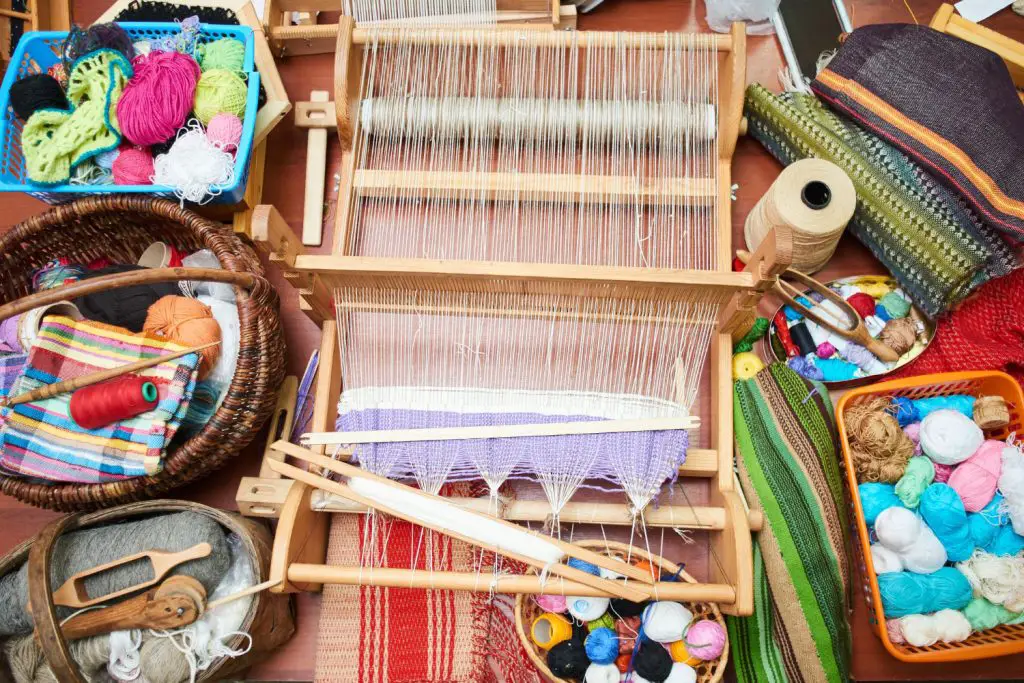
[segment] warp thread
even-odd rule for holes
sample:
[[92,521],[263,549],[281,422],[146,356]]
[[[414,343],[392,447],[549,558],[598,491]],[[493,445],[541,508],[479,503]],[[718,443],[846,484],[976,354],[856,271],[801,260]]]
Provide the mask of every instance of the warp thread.
[[26,76],[17,80],[11,85],[9,93],[9,101],[17,116],[24,121],[30,118],[32,114],[41,109],[53,109],[68,110],[70,106],[62,86],[57,80],[48,74],[40,73]]
[[931,484],[921,496],[920,512],[924,520],[941,542],[950,562],[960,562],[968,559],[975,549],[968,524],[966,511],[963,503],[956,491],[947,484]]
[[914,344],[917,336],[915,323],[907,318],[896,318],[888,321],[879,334],[879,340],[900,356],[910,351]]
[[191,56],[175,52],[152,52],[133,59],[134,75],[125,87],[117,106],[117,117],[122,131],[126,138],[136,145],[149,146],[171,139],[185,122],[191,109],[200,74],[199,66]]
[[205,126],[218,114],[228,113],[242,119],[245,112],[247,96],[247,83],[235,72],[222,69],[210,69],[202,73],[195,87],[193,109],[198,120]]
[[920,440],[922,450],[935,462],[948,465],[956,465],[966,460],[978,450],[984,440],[984,434],[971,418],[956,410],[940,409],[929,414],[921,421]]
[[902,476],[916,448],[900,427],[895,417],[887,412],[889,400],[879,397],[875,397],[847,408],[843,416],[850,445],[851,457],[860,480],[867,482],[897,482]]
[[883,574],[878,577],[879,590],[883,605],[884,614],[888,618],[896,618],[914,614],[922,614],[936,612],[943,609],[963,610],[973,597],[973,592],[970,582],[961,572],[952,567],[943,567],[932,574],[919,574],[911,572],[903,572]]
[[997,556],[978,549],[970,558],[957,564],[956,568],[964,575],[976,594],[981,596],[996,605],[1001,605],[1011,612],[1024,612],[1024,557],[1016,556]]
[[993,440],[986,440],[975,452],[972,456],[957,466],[949,478],[948,483],[962,499],[964,507],[968,512],[978,512],[987,506],[995,494],[1002,468],[1002,453],[1005,443]]

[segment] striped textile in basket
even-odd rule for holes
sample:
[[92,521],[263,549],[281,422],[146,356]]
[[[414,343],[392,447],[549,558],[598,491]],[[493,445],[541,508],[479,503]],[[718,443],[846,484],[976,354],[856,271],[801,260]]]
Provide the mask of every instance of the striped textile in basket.
[[[63,482],[98,483],[157,473],[161,470],[164,451],[176,432],[187,409],[196,382],[197,354],[190,354],[136,373],[157,385],[158,405],[141,415],[93,430],[82,429],[70,417],[70,392],[47,399],[0,409],[0,469],[6,473]],[[122,328],[91,321],[77,321],[61,316],[45,317],[30,352],[27,365],[11,391],[12,396],[43,386],[184,349],[177,343],[133,334]]]

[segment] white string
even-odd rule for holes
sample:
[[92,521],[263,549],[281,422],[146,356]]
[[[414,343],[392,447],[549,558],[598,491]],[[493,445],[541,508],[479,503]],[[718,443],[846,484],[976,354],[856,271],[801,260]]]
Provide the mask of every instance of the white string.
[[[190,673],[189,683],[195,683],[198,672],[207,670],[219,657],[238,657],[247,654],[253,646],[253,640],[249,633],[242,631],[229,632],[224,634],[219,638],[210,638],[205,647],[200,650],[198,643],[200,636],[193,627],[186,627],[174,631],[156,630],[149,630],[154,637],[165,638],[180,652],[184,655],[189,665]],[[248,640],[243,648],[235,649],[228,647],[224,640],[237,636],[243,637]]]

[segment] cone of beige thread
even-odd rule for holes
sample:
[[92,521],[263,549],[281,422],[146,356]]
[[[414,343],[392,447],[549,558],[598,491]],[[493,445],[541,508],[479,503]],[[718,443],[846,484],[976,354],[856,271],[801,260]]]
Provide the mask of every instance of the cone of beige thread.
[[750,212],[745,223],[745,239],[748,251],[754,252],[771,229],[780,226],[789,226],[793,235],[793,248],[792,269],[808,274],[819,271],[831,258],[856,206],[856,194],[851,180],[838,166],[826,160],[809,158],[798,161],[785,168]]

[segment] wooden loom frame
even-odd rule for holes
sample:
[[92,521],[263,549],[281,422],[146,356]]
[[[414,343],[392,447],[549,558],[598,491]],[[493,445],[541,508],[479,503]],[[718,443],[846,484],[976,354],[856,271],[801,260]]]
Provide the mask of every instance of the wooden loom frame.
[[[691,599],[717,601],[725,613],[748,616],[753,610],[753,588],[751,531],[760,528],[760,513],[747,509],[733,471],[733,428],[731,359],[734,336],[743,333],[761,296],[790,264],[791,235],[771,232],[742,272],[731,272],[731,162],[741,124],[745,78],[745,35],[743,25],[735,24],[729,35],[710,35],[706,38],[725,56],[719,70],[718,187],[703,187],[698,200],[715,204],[720,234],[716,271],[411,259],[352,256],[344,253],[353,192],[358,191],[354,168],[361,66],[360,44],[369,37],[343,17],[337,38],[334,103],[296,107],[296,120],[306,127],[337,127],[343,148],[341,183],[332,255],[304,255],[296,244],[269,245],[275,260],[289,272],[300,287],[300,305],[323,329],[311,432],[333,429],[342,382],[332,291],[338,285],[379,283],[394,278],[409,277],[483,288],[501,287],[516,291],[572,292],[636,298],[674,296],[715,289],[725,296],[710,350],[711,405],[711,448],[690,450],[680,476],[709,479],[709,506],[700,508],[674,508],[687,514],[662,514],[658,524],[708,530],[713,553],[718,561],[709,565],[709,582],[695,585]],[[318,590],[323,583],[372,583],[376,585],[411,585],[416,579],[410,569],[368,573],[324,565],[329,516],[316,510],[353,511],[360,507],[323,501],[323,494],[311,485],[274,477],[284,453],[268,449],[259,477],[242,479],[236,500],[243,514],[279,518],[270,577],[281,581],[277,591]],[[620,504],[581,504],[559,518],[565,522],[615,521],[625,507]],[[533,38],[545,44],[570,44],[573,38],[560,32],[540,33]],[[265,209],[266,234],[281,233],[283,222],[273,209]],[[589,44],[606,40],[601,33],[580,33],[575,43]],[[472,582],[446,576],[451,586],[472,589]],[[314,118],[303,117],[310,107],[321,113]]]
[[12,0],[0,0],[0,75],[9,65],[15,46],[12,42],[12,21],[23,20],[23,32],[34,31],[69,31],[71,26],[71,15],[70,0],[26,0],[26,8],[22,10],[14,10]]
[[[1014,40],[989,28],[968,20],[956,13],[953,5],[943,3],[937,10],[929,25],[933,29],[961,39],[989,50],[1000,56],[1007,65],[1014,83],[1019,90],[1024,88],[1024,44]],[[1024,94],[1020,94],[1023,102]]]

